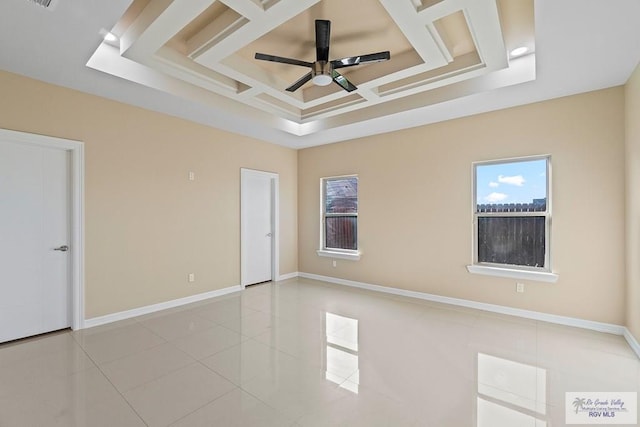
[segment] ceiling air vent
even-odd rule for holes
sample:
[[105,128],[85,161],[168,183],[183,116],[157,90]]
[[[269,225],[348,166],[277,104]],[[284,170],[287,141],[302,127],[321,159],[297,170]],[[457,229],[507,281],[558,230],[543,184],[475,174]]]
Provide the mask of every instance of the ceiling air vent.
[[57,2],[57,0],[27,0],[30,2],[34,4],[36,4],[48,10],[53,10]]

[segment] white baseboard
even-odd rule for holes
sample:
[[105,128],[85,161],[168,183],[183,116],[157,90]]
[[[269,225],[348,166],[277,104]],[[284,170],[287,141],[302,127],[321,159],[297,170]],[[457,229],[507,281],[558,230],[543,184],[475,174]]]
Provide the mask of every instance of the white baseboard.
[[624,330],[624,337],[630,346],[634,351],[639,358],[640,358],[640,344],[632,334],[629,329],[625,327]]
[[294,273],[289,273],[278,276],[277,281],[281,281],[295,278],[299,277],[299,273],[297,272],[292,272]]
[[89,328],[114,322],[127,319],[168,309],[225,295],[231,293],[241,291],[241,286],[230,287],[177,299],[160,303],[137,308],[120,312],[110,314],[89,319],[85,319],[81,327],[82,329]]
[[[278,281],[300,277],[390,294],[409,297],[480,310],[509,315],[563,325],[575,327],[623,336],[640,359],[640,344],[626,327],[618,325],[538,312],[450,297],[371,284],[315,274],[300,272],[295,272],[279,276]],[[243,290],[239,285],[226,288],[195,295],[161,303],[98,317],[87,319],[82,323],[82,328],[89,328],[135,317],[204,300]]]
[[332,277],[300,272],[299,277],[364,289],[436,302],[475,309],[536,320],[568,326],[570,326],[618,335],[625,335],[626,328],[624,326],[556,315],[510,307],[479,302],[474,301],[431,294],[365,283]]

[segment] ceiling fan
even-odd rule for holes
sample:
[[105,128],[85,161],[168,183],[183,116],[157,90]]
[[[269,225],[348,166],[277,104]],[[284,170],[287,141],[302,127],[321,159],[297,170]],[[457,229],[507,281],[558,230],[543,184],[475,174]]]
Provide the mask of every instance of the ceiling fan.
[[316,62],[311,62],[259,53],[255,53],[255,59],[288,64],[311,68],[310,72],[306,74],[286,89],[288,92],[294,92],[306,83],[310,81],[319,86],[324,86],[329,85],[332,81],[336,83],[346,91],[351,92],[358,88],[335,69],[354,66],[366,63],[378,62],[385,61],[390,59],[390,52],[386,51],[364,55],[348,57],[336,60],[329,61],[329,55],[330,33],[331,22],[327,20],[315,20],[316,49]]

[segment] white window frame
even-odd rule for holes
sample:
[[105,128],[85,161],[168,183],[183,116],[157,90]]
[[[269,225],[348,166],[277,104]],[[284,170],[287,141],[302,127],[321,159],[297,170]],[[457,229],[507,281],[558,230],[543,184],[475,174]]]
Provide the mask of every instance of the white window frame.
[[[359,260],[360,258],[358,212],[351,214],[339,213],[341,214],[327,214],[325,210],[326,192],[326,187],[325,183],[328,181],[350,178],[355,178],[359,181],[358,175],[354,174],[348,175],[325,177],[320,179],[320,245],[317,253],[319,256],[349,260]],[[359,248],[355,250],[335,248],[326,248],[325,219],[332,216],[352,216],[356,218],[356,247]],[[358,189],[358,201],[359,199],[359,187]]]
[[[472,162],[472,208],[473,226],[472,249],[472,264],[467,266],[467,270],[471,273],[494,276],[546,282],[556,282],[559,275],[552,273],[551,242],[552,208],[552,178],[551,155],[538,155],[532,156],[511,158],[487,161]],[[477,212],[477,170],[478,166],[514,163],[531,161],[546,160],[546,212]],[[478,221],[479,217],[545,217],[545,250],[544,267],[536,267],[494,263],[478,262]]]

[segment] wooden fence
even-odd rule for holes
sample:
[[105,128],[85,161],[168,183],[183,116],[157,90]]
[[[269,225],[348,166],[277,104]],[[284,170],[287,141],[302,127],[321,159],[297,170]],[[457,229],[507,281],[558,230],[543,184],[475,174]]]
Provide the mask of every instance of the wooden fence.
[[499,204],[477,204],[477,213],[498,212],[546,212],[546,199],[534,199],[533,203],[521,203]]
[[328,248],[357,250],[357,217],[353,216],[333,216],[325,218],[325,236],[326,234],[325,246]]
[[545,267],[545,231],[546,218],[542,216],[536,216],[510,217],[478,217],[478,262],[486,262],[502,264],[538,267]]

